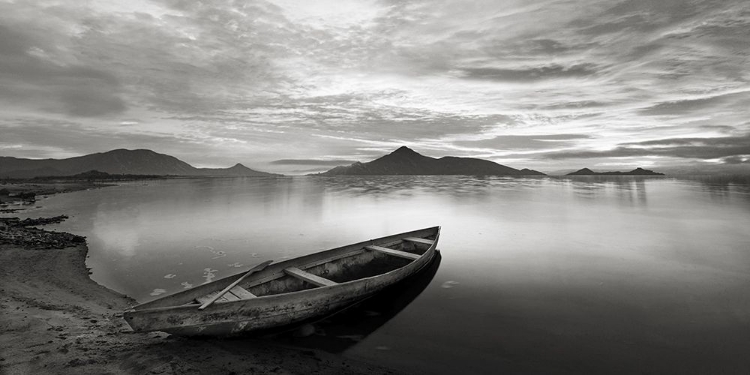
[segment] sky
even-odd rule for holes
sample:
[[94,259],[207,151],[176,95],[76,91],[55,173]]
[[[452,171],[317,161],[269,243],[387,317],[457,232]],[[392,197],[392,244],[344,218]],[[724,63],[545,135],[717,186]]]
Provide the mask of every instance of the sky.
[[200,167],[227,167],[239,162],[254,169],[289,174],[316,172],[356,161],[369,161],[405,145],[425,155],[479,157],[513,167],[552,172],[588,167],[595,170],[625,170],[640,167],[661,170],[750,172],[750,2],[745,0],[329,0],[215,1],[177,0],[0,0],[0,155],[30,158],[64,158],[119,148],[148,149],[168,154]]

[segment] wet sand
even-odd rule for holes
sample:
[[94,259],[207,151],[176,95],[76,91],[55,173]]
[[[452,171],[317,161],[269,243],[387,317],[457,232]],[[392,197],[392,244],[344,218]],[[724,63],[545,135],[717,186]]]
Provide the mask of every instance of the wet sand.
[[121,312],[134,304],[134,300],[97,284],[89,278],[85,260],[88,249],[85,244],[59,249],[53,249],[5,244],[0,246],[0,356],[0,368],[3,374],[228,374],[260,373],[289,374],[393,374],[398,372],[375,365],[342,358],[337,355],[319,351],[280,346],[268,340],[251,338],[226,340],[218,339],[187,339],[160,333],[133,333],[121,317]]

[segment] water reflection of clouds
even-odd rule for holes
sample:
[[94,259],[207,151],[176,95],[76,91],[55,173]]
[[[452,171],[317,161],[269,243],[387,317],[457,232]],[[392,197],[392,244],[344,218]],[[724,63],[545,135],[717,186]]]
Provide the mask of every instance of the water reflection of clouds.
[[744,202],[750,203],[750,175],[705,175],[703,176],[680,176],[680,180],[693,182],[696,185],[693,185],[697,190],[708,193],[710,198],[715,201],[720,201],[725,202],[734,197],[743,198]]
[[122,221],[132,223],[135,218],[130,211],[98,211],[93,222],[92,234],[97,237],[105,246],[103,250],[110,252],[117,252],[120,256],[129,257],[136,255],[136,250],[140,243],[140,235],[141,231],[135,226],[131,225],[122,225]]
[[558,180],[565,186],[571,189],[575,197],[586,200],[598,200],[602,198],[611,196],[616,198],[621,203],[632,206],[645,206],[648,204],[646,183],[647,177],[619,176],[577,176],[573,177],[566,177]]
[[337,193],[358,196],[371,196],[406,197],[419,196],[427,194],[453,195],[462,197],[487,195],[495,192],[499,188],[512,190],[522,188],[538,187],[544,185],[546,178],[518,178],[487,176],[338,176],[336,177],[316,178],[317,182],[322,185],[327,193]]

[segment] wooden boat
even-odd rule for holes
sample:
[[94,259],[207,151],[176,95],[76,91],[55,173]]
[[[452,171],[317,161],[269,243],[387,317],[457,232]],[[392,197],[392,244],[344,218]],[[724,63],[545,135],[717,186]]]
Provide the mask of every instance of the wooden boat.
[[[272,264],[253,274],[240,273],[145,303],[124,312],[123,316],[134,331],[161,331],[183,336],[224,336],[279,327],[329,315],[354,304],[418,272],[430,263],[435,254],[441,227],[433,227],[370,240]],[[229,290],[209,306],[210,301],[230,286]]]

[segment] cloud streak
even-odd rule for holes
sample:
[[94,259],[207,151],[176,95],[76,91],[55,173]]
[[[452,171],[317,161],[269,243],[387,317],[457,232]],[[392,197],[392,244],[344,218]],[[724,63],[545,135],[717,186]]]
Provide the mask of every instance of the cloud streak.
[[332,159],[328,160],[316,159],[279,159],[281,160],[276,160],[270,163],[272,164],[281,165],[310,166],[331,166],[348,165],[356,162],[352,160]]
[[614,149],[602,151],[571,151],[557,152],[545,154],[546,158],[554,159],[589,158],[607,158],[638,157],[654,156],[696,159],[718,159],[723,158],[728,163],[734,163],[742,157],[750,155],[750,135],[710,138],[672,138],[630,143],[624,143]]
[[0,87],[0,98],[13,104],[19,104],[38,110],[54,113],[60,113],[73,117],[98,117],[121,113],[126,110],[126,104],[121,97],[122,87],[117,77],[108,72],[81,65],[62,65],[42,49],[36,46],[33,40],[0,24],[0,79],[3,83]]
[[463,68],[459,70],[463,73],[463,78],[470,79],[495,81],[522,82],[549,79],[571,78],[593,76],[597,73],[598,69],[593,64],[579,64],[574,66],[551,65],[521,69],[503,69],[484,67],[486,68]]
[[569,147],[577,140],[588,139],[593,138],[589,135],[583,134],[544,134],[542,135],[508,135],[498,136],[490,139],[486,139],[462,141],[455,141],[454,144],[467,147],[474,147],[495,149],[502,150],[539,150]]

